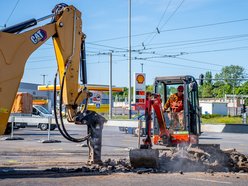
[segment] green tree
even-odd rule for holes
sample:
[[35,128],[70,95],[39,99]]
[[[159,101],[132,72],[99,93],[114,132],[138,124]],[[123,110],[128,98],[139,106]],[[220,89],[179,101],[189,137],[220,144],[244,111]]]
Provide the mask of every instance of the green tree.
[[212,93],[213,88],[212,81],[212,73],[209,71],[208,70],[205,74],[203,84],[204,85],[200,86],[199,92],[199,96],[203,98],[209,98],[213,97],[213,91]]
[[[236,92],[235,90],[236,94],[243,95],[248,95],[248,81],[247,81],[240,86],[241,87],[236,88]],[[248,105],[248,98],[244,98],[245,102],[245,105]]]
[[218,79],[223,79],[224,82],[231,85],[236,87],[240,86],[240,85],[242,81],[241,79],[245,77],[245,71],[243,67],[235,65],[230,65],[232,66],[226,66],[222,68],[221,73],[215,75],[215,78]]
[[154,86],[152,85],[147,85],[146,87],[146,91],[150,92],[154,92]]
[[229,93],[230,92],[232,88],[229,84],[225,84],[225,82],[223,81],[216,81],[213,85],[213,93],[214,97],[220,98],[224,98],[225,94]]
[[202,97],[205,98],[209,98],[213,97],[212,89],[212,85],[207,84],[203,84],[202,89]]
[[[122,92],[114,92],[113,94],[113,98],[114,96],[115,100],[122,101],[126,100],[124,99],[128,97],[128,88],[126,87],[124,87],[124,91]],[[132,95],[132,92],[131,93]]]
[[245,76],[245,71],[243,67],[235,65],[230,65],[232,66],[226,66],[222,68],[221,73],[215,75],[215,79],[217,79],[214,84],[214,89],[213,94],[214,92],[215,97],[224,97],[225,94],[237,94],[241,91],[240,88],[242,80]]
[[212,73],[209,71],[208,70],[205,74],[205,79],[204,84],[211,85],[212,85]]

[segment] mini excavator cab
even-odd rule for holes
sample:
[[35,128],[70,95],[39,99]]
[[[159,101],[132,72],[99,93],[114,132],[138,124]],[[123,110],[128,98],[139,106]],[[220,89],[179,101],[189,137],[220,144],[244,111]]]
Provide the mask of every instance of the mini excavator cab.
[[[164,105],[171,95],[177,92],[177,87],[181,85],[184,89],[183,96],[183,111],[176,113],[174,113],[169,110],[164,114],[165,118],[166,127],[170,130],[171,136],[171,144],[174,145],[179,144],[182,142],[186,142],[194,144],[198,144],[198,138],[201,133],[200,116],[200,111],[198,95],[198,85],[194,77],[187,75],[185,76],[175,76],[159,77],[155,78],[154,88],[156,93],[161,95],[162,101],[162,105]],[[163,143],[159,136],[159,129],[156,114],[153,114],[153,143],[156,144]]]
[[[152,149],[152,140],[154,145],[159,144],[169,146],[185,145],[194,144],[198,144],[199,140],[199,135],[201,134],[200,123],[200,112],[198,94],[198,86],[196,81],[194,77],[186,75],[188,76],[175,76],[159,77],[155,78],[155,85],[154,83],[155,93],[146,93],[146,108],[145,112],[146,118],[146,139],[143,140],[144,144],[138,149],[131,149],[129,153],[130,161],[132,166],[136,168],[142,167],[153,168],[157,168],[159,165],[159,149],[156,148]],[[165,103],[170,96],[172,94],[177,92],[177,86],[183,86],[184,93],[183,94],[183,109],[175,109],[179,113],[172,112],[164,113],[162,108]],[[153,136],[152,133],[152,127],[153,129]],[[153,109],[153,115],[152,112],[152,107]]]

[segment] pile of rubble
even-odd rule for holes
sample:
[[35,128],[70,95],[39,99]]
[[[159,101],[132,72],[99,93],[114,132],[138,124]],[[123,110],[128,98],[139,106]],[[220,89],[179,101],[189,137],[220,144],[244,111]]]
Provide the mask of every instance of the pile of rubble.
[[159,164],[159,168],[155,169],[149,168],[133,168],[130,163],[128,159],[118,159],[120,160],[110,159],[106,160],[100,165],[94,165],[88,166],[86,165],[81,168],[68,170],[66,169],[58,169],[54,168],[46,171],[50,171],[59,173],[68,172],[79,172],[87,174],[107,174],[125,172],[123,173],[134,172],[139,174],[144,173],[166,173],[181,172],[179,173],[188,172],[206,172],[210,173],[219,172],[239,172],[248,173],[248,156],[245,155],[238,152],[234,149],[222,150],[213,146],[206,146],[208,147],[200,148],[189,147],[183,148],[172,148],[168,150],[161,150],[160,153]]
[[85,165],[80,168],[75,169],[73,168],[68,169],[64,168],[54,168],[44,170],[47,172],[66,173],[83,173],[87,175],[96,174],[107,174],[125,172],[123,173],[129,172],[133,172],[133,168],[132,168],[130,163],[129,160],[125,159],[121,159],[117,160],[113,159],[107,159],[109,160],[105,160],[101,165]]
[[164,152],[160,159],[160,169],[163,170],[173,171],[196,172],[248,172],[248,157],[238,152],[234,149],[222,150],[213,146],[209,145],[204,147],[204,146],[197,148],[176,148],[169,151]]

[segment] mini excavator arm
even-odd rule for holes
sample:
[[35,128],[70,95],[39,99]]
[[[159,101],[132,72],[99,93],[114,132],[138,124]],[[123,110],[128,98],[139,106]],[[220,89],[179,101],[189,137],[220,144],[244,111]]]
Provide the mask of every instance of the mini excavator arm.
[[146,94],[146,107],[145,111],[146,123],[146,132],[147,136],[145,140],[144,139],[144,144],[142,148],[150,148],[152,145],[151,134],[152,112],[152,107],[156,115],[159,126],[160,133],[160,137],[168,139],[170,138],[170,135],[169,130],[166,129],[166,124],[163,113],[161,97],[159,94],[155,94],[148,92]]

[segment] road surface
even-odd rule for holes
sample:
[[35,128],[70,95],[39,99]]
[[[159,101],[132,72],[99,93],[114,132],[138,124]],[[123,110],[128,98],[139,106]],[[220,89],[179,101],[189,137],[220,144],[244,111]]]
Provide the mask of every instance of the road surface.
[[[67,168],[73,168],[82,167],[87,160],[88,154],[88,148],[82,143],[73,143],[66,140],[61,136],[57,130],[51,132],[51,139],[61,140],[61,143],[41,143],[41,141],[47,139],[47,132],[34,128],[26,128],[15,130],[15,136],[23,137],[25,140],[15,141],[10,141],[0,140],[1,153],[0,168],[0,173],[5,173],[0,175],[0,185],[109,185],[140,185],[144,186],[153,184],[160,185],[247,185],[248,177],[248,173],[215,173],[189,172],[185,173],[181,172],[153,173],[145,173],[141,174],[133,173],[115,173],[108,175],[91,174],[93,176],[85,176],[85,174],[78,172],[75,174],[44,174],[44,170],[52,167]],[[102,160],[112,159],[127,158],[130,148],[136,148],[138,138],[119,131],[118,127],[105,127],[103,133]],[[200,143],[213,144],[220,144],[222,148],[234,148],[243,153],[248,154],[248,143],[247,145],[248,134],[214,133],[203,133],[200,139]],[[85,127],[72,125],[67,125],[70,134],[79,137],[79,134],[86,134]],[[26,173],[31,170],[34,173]]]

